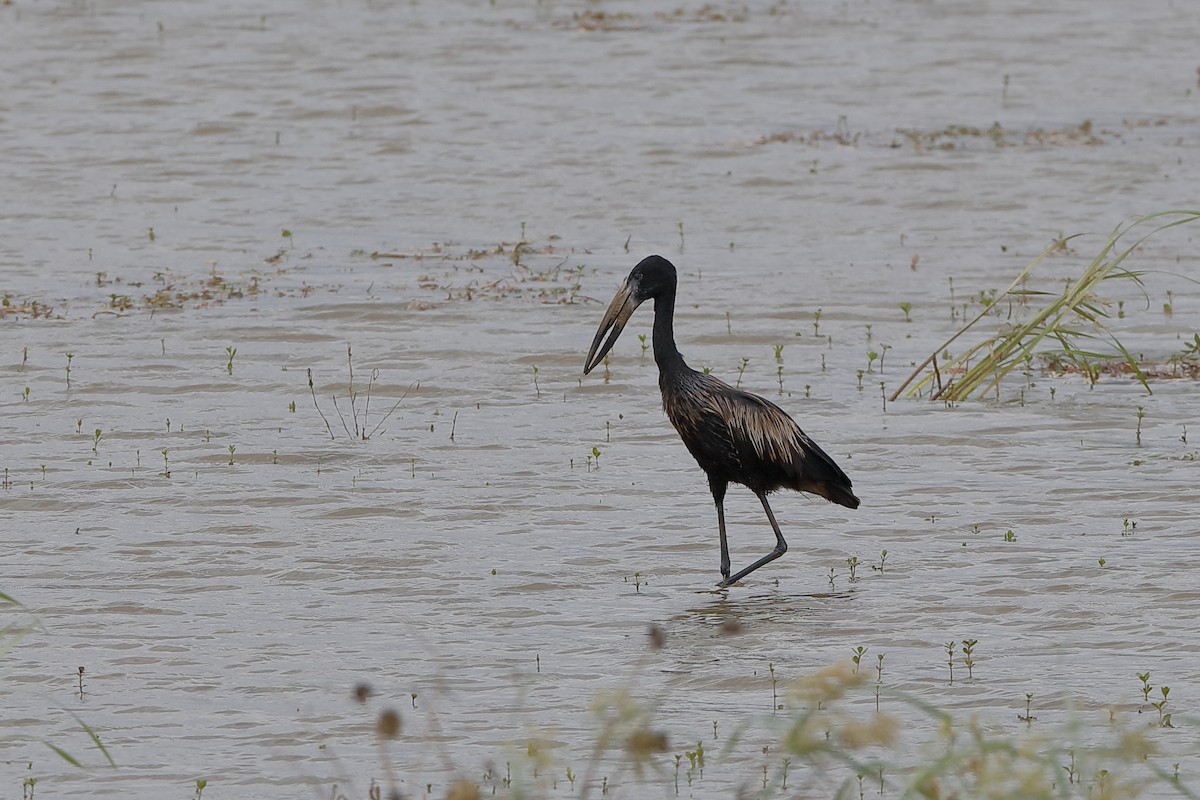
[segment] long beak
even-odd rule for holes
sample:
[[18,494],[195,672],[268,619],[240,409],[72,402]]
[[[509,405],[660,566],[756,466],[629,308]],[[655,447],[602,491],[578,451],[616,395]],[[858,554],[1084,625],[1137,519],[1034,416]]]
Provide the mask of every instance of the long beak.
[[[588,374],[610,351],[630,317],[639,304],[635,299],[632,287],[627,279],[617,292],[605,313],[590,349],[585,363],[584,374]],[[609,337],[601,345],[607,332]]]

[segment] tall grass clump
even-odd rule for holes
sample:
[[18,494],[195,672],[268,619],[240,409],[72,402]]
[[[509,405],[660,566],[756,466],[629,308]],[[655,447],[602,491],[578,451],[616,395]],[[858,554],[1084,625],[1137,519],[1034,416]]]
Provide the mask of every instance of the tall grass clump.
[[[1133,272],[1125,266],[1126,259],[1150,237],[1165,230],[1200,220],[1200,210],[1171,210],[1139,217],[1115,227],[1103,246],[1077,279],[1068,282],[1060,293],[1026,289],[1026,281],[1050,254],[1064,249],[1071,236],[1055,242],[1028,263],[1001,294],[921,362],[890,396],[927,396],[931,399],[952,402],[999,393],[1001,381],[1014,369],[1029,364],[1036,355],[1077,369],[1094,378],[1098,371],[1098,362],[1117,360],[1124,363],[1149,393],[1150,388],[1143,368],[1108,326],[1109,312],[1098,292],[1105,282],[1115,280],[1132,281],[1141,291],[1144,272]],[[1011,321],[962,352],[948,357],[950,346],[969,333],[1006,299],[1022,307],[1038,301],[1025,321]]]

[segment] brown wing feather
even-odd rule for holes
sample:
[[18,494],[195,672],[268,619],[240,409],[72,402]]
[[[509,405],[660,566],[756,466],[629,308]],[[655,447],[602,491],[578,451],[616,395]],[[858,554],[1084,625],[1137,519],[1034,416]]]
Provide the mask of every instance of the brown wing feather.
[[687,386],[673,392],[664,392],[664,409],[702,469],[721,478],[744,484],[755,490],[770,491],[785,487],[815,494],[851,508],[857,507],[859,501],[853,494],[850,480],[831,458],[807,436],[786,412],[765,399],[733,387],[709,375],[694,373]]

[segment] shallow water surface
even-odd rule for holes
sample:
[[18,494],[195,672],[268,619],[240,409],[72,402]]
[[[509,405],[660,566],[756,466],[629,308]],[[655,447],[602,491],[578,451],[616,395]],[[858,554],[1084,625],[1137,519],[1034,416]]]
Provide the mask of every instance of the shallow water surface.
[[[19,1],[0,7],[0,71],[13,78],[0,99],[0,294],[1,590],[24,604],[2,610],[9,631],[35,626],[5,657],[0,787],[37,777],[38,796],[188,797],[205,778],[204,797],[363,796],[391,770],[405,796],[445,796],[454,776],[502,791],[507,776],[545,796],[676,794],[695,797],[755,796],[767,774],[772,796],[837,787],[850,772],[795,764],[785,791],[780,734],[801,703],[786,687],[865,646],[861,669],[874,681],[881,654],[884,709],[902,715],[912,762],[938,727],[894,693],[978,720],[990,734],[1035,743],[1071,727],[1083,747],[1106,741],[1109,720],[1144,731],[1162,753],[1150,763],[1199,785],[1197,589],[1200,410],[1194,381],[1157,379],[1153,395],[1122,377],[1013,376],[1000,399],[945,405],[885,399],[909,371],[1059,234],[1106,232],[1131,215],[1197,205],[1199,18],[1185,2],[1086,4],[849,2],[730,5],[635,3],[120,3]],[[857,512],[788,493],[771,500],[792,549],[733,589],[719,592],[716,523],[704,478],[662,415],[648,339],[651,310],[637,313],[606,367],[582,377],[582,360],[608,297],[647,252],[661,252],[680,267],[678,342],[689,362],[777,401],[847,470],[864,505]],[[1164,365],[1197,328],[1196,231],[1183,228],[1150,239],[1132,258],[1147,287],[1116,287],[1123,341],[1147,361]],[[727,503],[734,568],[767,553],[773,537],[752,494],[734,488]],[[656,773],[640,774],[622,746],[592,755],[620,710],[668,738]],[[1104,237],[1081,238],[1048,260],[1034,288],[1056,290],[1098,251]],[[1170,688],[1175,728],[1159,728],[1136,674]],[[400,710],[404,729],[381,761],[372,719],[385,706]],[[951,680],[945,644],[977,639],[970,676],[958,649]],[[870,683],[846,702],[869,717],[876,703]],[[110,768],[72,715],[92,727],[117,764]],[[709,755],[703,774],[686,769],[699,741]],[[67,766],[42,741],[67,749],[86,769]],[[365,681],[375,693],[363,709],[351,695]]]

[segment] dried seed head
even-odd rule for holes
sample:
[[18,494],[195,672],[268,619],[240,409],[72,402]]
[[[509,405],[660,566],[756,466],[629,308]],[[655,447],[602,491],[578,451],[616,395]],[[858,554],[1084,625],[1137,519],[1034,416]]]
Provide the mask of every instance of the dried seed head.
[[651,625],[648,631],[648,635],[650,640],[650,645],[652,649],[657,650],[661,649],[665,645],[666,639],[666,635],[662,628],[657,625]]
[[445,800],[480,800],[481,796],[477,785],[471,781],[460,779],[452,784]]
[[397,737],[401,730],[401,718],[398,712],[392,709],[386,709],[380,713],[377,722],[377,734],[382,739],[393,739]]
[[727,618],[720,624],[720,633],[727,635],[736,635],[743,632],[743,627],[740,622],[732,618]]
[[368,683],[362,683],[356,684],[353,690],[353,695],[356,702],[360,704],[365,704],[368,698],[371,696],[372,692],[371,688]]

